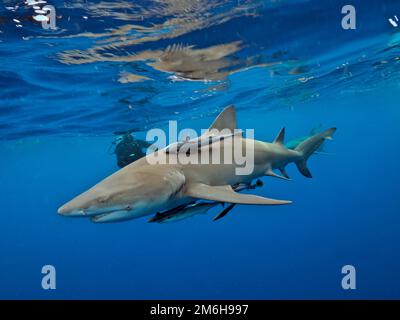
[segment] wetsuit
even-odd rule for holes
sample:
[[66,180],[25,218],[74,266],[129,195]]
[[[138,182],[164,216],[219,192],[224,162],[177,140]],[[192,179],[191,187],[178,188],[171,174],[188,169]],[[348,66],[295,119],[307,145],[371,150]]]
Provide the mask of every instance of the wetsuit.
[[120,142],[116,145],[114,152],[116,154],[118,166],[121,168],[133,162],[146,155],[144,149],[150,146],[148,142],[141,140],[134,139],[131,134],[125,134],[122,138]]

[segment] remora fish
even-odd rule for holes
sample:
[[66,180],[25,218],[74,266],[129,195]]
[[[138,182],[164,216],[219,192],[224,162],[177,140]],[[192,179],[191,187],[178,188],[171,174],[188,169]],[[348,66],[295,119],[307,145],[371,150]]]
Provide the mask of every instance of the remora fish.
[[[208,212],[212,208],[219,204],[224,205],[223,203],[219,202],[201,202],[187,205],[179,206],[165,212],[158,213],[149,219],[148,222],[155,222],[162,223],[175,222],[180,221],[198,214],[204,214]],[[256,184],[252,185],[244,185],[244,184],[232,187],[236,191],[240,191],[250,189],[254,189],[257,187],[261,187],[263,184],[261,180],[257,180]],[[235,204],[232,204],[224,209],[212,220],[215,221],[225,216],[228,212],[232,210]]]
[[[331,128],[308,138],[293,150],[285,147],[283,142],[285,130],[283,128],[273,143],[268,143],[235,136],[222,142],[214,142],[211,149],[219,151],[223,155],[226,149],[233,150],[234,139],[238,139],[245,154],[248,147],[254,156],[254,167],[250,174],[244,175],[238,175],[236,169],[240,167],[234,160],[229,163],[193,163],[183,164],[170,161],[169,157],[173,156],[162,150],[157,151],[142,158],[119,170],[65,204],[58,209],[58,213],[65,216],[96,216],[95,222],[112,222],[128,220],[171,209],[198,200],[204,200],[239,204],[276,205],[288,204],[292,201],[272,199],[249,194],[241,194],[234,191],[231,186],[242,183],[249,184],[252,180],[265,175],[285,178],[273,172],[274,168],[284,172],[286,165],[293,162],[304,176],[311,177],[311,173],[307,167],[307,160],[321,145],[326,139],[330,139],[337,128]],[[227,128],[233,132],[236,127],[236,115],[234,107],[230,105],[219,115],[210,128],[221,131]],[[164,156],[167,160],[164,164],[154,164],[160,156]]]
[[162,213],[158,213],[154,216],[149,219],[148,222],[156,222],[161,223],[176,222],[193,216],[199,214],[203,214],[207,213],[207,211],[221,203],[217,202],[204,202],[192,204],[185,206],[172,209]]

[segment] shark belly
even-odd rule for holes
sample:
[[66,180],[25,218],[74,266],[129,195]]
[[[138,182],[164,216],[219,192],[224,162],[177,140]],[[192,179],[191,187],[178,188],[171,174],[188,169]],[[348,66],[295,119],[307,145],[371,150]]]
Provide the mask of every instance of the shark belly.
[[186,197],[187,198],[173,199],[157,204],[153,204],[143,203],[139,208],[139,206],[134,209],[129,211],[125,210],[117,211],[111,213],[107,213],[94,216],[91,217],[91,221],[97,223],[102,223],[119,222],[126,221],[143,217],[158,212],[172,209],[181,205],[190,203],[191,199]]

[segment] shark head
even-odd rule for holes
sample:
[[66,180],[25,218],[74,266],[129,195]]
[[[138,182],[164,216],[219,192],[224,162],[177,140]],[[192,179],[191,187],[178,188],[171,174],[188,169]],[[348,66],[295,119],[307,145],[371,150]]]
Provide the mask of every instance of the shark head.
[[66,216],[90,216],[97,215],[119,211],[126,211],[127,213],[132,210],[134,204],[133,201],[135,197],[133,196],[131,188],[125,188],[121,185],[118,186],[108,187],[106,182],[102,182],[97,185],[84,192],[63,205],[58,210],[58,214]]
[[80,216],[113,217],[118,214],[118,219],[138,217],[151,213],[166,202],[180,190],[184,182],[184,177],[181,173],[168,172],[147,166],[140,171],[130,170],[130,166],[127,166],[66,203],[57,210],[60,215],[73,217]]

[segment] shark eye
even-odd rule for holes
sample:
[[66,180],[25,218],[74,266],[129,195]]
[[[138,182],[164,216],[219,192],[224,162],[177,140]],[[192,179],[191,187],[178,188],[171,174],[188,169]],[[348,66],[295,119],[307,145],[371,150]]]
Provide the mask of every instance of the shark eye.
[[102,198],[98,198],[98,202],[101,203],[105,203],[107,199],[107,197],[100,197]]

